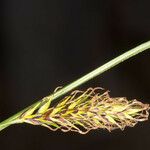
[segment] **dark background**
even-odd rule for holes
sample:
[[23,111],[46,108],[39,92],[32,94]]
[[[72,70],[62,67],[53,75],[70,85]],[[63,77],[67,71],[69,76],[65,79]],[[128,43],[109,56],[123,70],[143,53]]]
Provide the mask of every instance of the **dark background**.
[[[58,86],[63,86],[71,82],[94,69],[122,53],[150,39],[150,0],[140,0],[133,1],[109,0],[32,0],[6,0],[0,2],[1,12],[1,26],[0,30],[1,34],[0,69],[0,121],[1,121],[27,106],[30,105],[43,97],[50,94]],[[92,131],[86,135],[81,135],[72,132],[66,133],[49,131],[48,129],[38,126],[33,126],[25,124],[11,126],[0,133],[0,149],[9,150],[25,150],[29,149],[36,150],[49,150],[47,149],[64,150],[68,149],[75,150],[110,150],[114,150],[137,149],[135,150],[149,149],[150,135],[150,121],[146,121],[138,124],[133,128],[126,128],[124,132],[117,130],[110,133],[104,130],[100,130]],[[125,96],[129,99],[137,99],[150,104],[150,53],[147,51],[106,72],[100,76],[79,87],[79,89],[85,89],[92,86],[93,87],[100,86],[111,91],[111,96],[117,97],[120,96]]]

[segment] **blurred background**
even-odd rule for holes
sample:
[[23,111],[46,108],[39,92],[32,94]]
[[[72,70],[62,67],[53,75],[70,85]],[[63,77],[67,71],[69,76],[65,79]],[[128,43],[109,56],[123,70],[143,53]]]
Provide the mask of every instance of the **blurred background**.
[[[1,12],[1,26],[0,31],[1,35],[0,52],[0,121],[1,121],[53,92],[57,86],[64,86],[78,78],[126,51],[144,42],[150,40],[150,13],[149,11],[150,1],[146,0],[127,1],[114,0],[60,0],[6,0],[0,2]],[[29,149],[36,150],[49,150],[47,149],[64,150],[68,149],[75,150],[94,150],[99,149],[106,150],[135,149],[137,150],[148,149],[150,136],[150,121],[146,121],[138,124],[133,128],[126,128],[124,132],[117,130],[110,133],[104,130],[100,130],[92,131],[86,135],[81,135],[73,132],[63,133],[61,131],[53,132],[45,128],[38,126],[33,126],[25,124],[11,126],[0,133],[0,147],[6,150],[25,150]],[[78,88],[82,90],[91,87],[101,86],[110,91],[110,95],[114,97],[125,96],[129,99],[137,99],[145,103],[150,103],[150,51],[146,51],[140,54],[135,57],[108,71]]]

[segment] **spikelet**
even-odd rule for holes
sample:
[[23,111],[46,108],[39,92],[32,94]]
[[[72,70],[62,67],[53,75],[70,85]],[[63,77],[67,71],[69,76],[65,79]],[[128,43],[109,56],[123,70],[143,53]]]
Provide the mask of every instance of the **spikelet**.
[[103,92],[102,88],[88,88],[85,92],[76,90],[66,97],[56,105],[54,107],[50,107],[51,97],[45,97],[40,103],[35,106],[30,108],[23,113],[19,118],[23,122],[29,123],[35,125],[40,125],[48,128],[51,130],[55,131],[59,129],[65,132],[70,131],[74,131],[79,133],[84,134],[88,132],[93,129],[97,129],[101,128],[106,129],[109,131],[120,128],[122,131],[127,126],[133,127],[136,123],[140,121],[144,121],[148,119],[148,114],[149,106],[148,104],[144,104],[136,100],[132,100],[128,101],[125,97],[113,98],[109,96],[108,92]]

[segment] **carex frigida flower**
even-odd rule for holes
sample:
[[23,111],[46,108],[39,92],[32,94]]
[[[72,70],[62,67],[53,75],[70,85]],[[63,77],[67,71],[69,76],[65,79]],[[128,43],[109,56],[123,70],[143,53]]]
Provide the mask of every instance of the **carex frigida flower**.
[[51,102],[52,97],[45,97],[40,103],[35,106],[30,108],[23,113],[19,118],[21,122],[29,123],[35,125],[40,125],[48,128],[54,131],[59,129],[65,132],[70,131],[80,132],[78,133],[84,134],[93,129],[102,129],[100,128],[106,129],[109,131],[120,128],[122,130],[127,126],[133,127],[136,123],[140,121],[144,121],[148,119],[149,104],[143,104],[142,102],[135,100],[128,100],[124,97],[119,97],[115,98],[111,98],[108,91],[104,92],[102,88],[88,88],[85,92],[76,90],[69,95],[64,98],[57,104],[52,107]]

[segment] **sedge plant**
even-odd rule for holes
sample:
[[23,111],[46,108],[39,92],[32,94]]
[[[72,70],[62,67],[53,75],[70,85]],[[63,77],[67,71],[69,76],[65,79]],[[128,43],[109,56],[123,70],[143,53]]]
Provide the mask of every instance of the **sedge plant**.
[[45,97],[41,100],[17,113],[11,117],[5,120],[0,123],[0,131],[13,124],[28,123],[34,125],[40,125],[48,128],[53,131],[60,130],[64,132],[70,131],[74,131],[79,133],[84,134],[94,129],[106,129],[109,131],[120,128],[122,131],[127,126],[133,127],[137,122],[147,120],[149,115],[149,104],[143,104],[142,102],[135,100],[128,100],[124,97],[110,97],[109,92],[99,87],[93,88],[89,88],[85,91],[75,90],[61,100],[53,106],[52,106],[51,102],[62,96],[68,92],[76,88],[84,83],[110,69],[128,59],[146,50],[150,49],[150,41],[142,44],[134,48],[115,58],[110,61],[87,74],[77,80],[62,88],[57,89],[50,95]]

